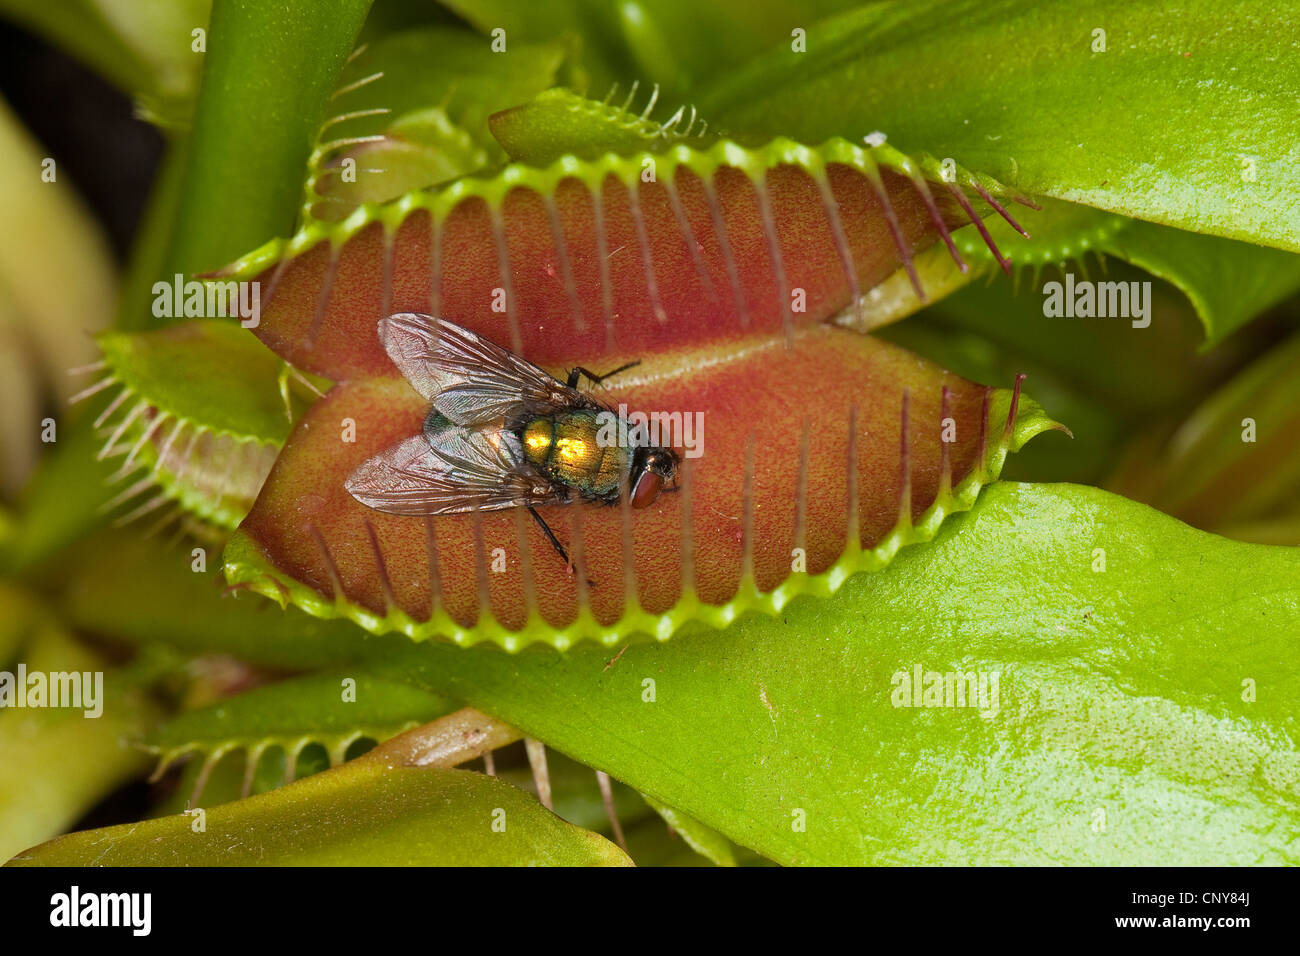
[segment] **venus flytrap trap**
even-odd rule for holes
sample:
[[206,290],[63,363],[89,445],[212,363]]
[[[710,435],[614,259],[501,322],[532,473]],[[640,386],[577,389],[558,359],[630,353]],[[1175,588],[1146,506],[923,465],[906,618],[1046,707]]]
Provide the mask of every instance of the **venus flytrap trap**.
[[330,767],[342,764],[358,741],[380,742],[451,712],[455,707],[431,692],[396,681],[360,674],[350,677],[341,672],[288,679],[176,717],[149,736],[148,747],[158,758],[151,780],[158,780],[181,759],[197,757],[200,767],[189,791],[188,805],[199,806],[214,767],[229,754],[241,753],[244,770],[238,796],[249,796],[263,759],[277,750],[285,763],[284,782],[292,782],[302,752],[312,744],[324,749]]
[[518,44],[506,59],[495,57],[483,43],[460,30],[426,27],[384,37],[355,51],[343,72],[309,160],[301,220],[339,221],[363,203],[392,201],[411,191],[432,187],[500,163],[505,157],[487,129],[487,114],[536,96],[553,82],[566,54],[560,44]]
[[[930,538],[946,514],[969,507],[984,484],[995,478],[1007,453],[1055,423],[1005,391],[977,388],[920,366],[921,377],[897,379],[905,355],[851,333],[826,330],[801,334],[802,353],[777,344],[749,351],[735,369],[725,364],[703,368],[688,381],[661,379],[659,395],[644,388],[609,395],[637,407],[689,407],[700,404],[682,385],[715,393],[739,390],[739,402],[763,425],[728,429],[725,417],[706,407],[711,433],[707,459],[687,464],[681,494],[637,514],[635,531],[618,509],[570,508],[549,518],[574,544],[584,574],[572,575],[536,530],[525,544],[518,515],[419,517],[386,515],[366,508],[345,491],[343,481],[366,459],[420,429],[427,407],[402,381],[340,386],[309,413],[298,438],[287,445],[256,506],[226,550],[227,579],[321,616],[345,616],[376,632],[399,630],[417,639],[444,637],[463,644],[489,640],[511,650],[539,640],[562,648],[584,638],[611,645],[638,632],[664,639],[696,620],[720,628],[748,609],[775,612],[799,593],[831,594],[852,572],[881,568],[905,544]],[[755,361],[789,381],[816,374],[829,405],[789,407],[780,393],[744,389]],[[527,547],[529,578],[482,574],[486,556],[499,548],[513,555]],[[854,405],[860,389],[885,385],[905,391],[898,410]],[[825,422],[830,415],[842,428],[821,428],[811,446],[781,440],[776,429],[800,430],[804,420]],[[349,418],[359,423],[357,443],[342,443],[326,423]],[[808,574],[790,575],[792,549],[805,550]],[[952,418],[955,442],[942,441],[942,421]],[[765,451],[761,469],[754,448]]]
[[[486,638],[513,650],[540,639],[562,648],[587,637],[611,644],[638,632],[665,638],[695,619],[721,627],[748,609],[778,609],[803,590],[829,594],[849,572],[884,565],[900,545],[928,537],[944,514],[969,504],[1010,447],[1051,424],[1027,404],[1029,430],[1016,439],[1015,400],[1006,424],[988,421],[990,397],[937,373],[896,380],[903,358],[857,337],[809,326],[863,300],[864,292],[900,268],[921,297],[913,250],[940,241],[963,270],[949,230],[968,221],[989,238],[967,192],[1014,223],[994,195],[1002,187],[951,164],[906,157],[881,142],[863,149],[839,139],[814,150],[781,139],[753,150],[702,132],[675,134],[640,117],[560,91],[491,118],[492,132],[517,161],[490,178],[471,178],[382,205],[366,204],[337,225],[312,220],[290,241],[272,243],[215,275],[261,282],[268,291],[256,334],[289,362],[340,383],[302,426],[226,556],[228,580],[320,615],[349,617],[368,629],[473,643]],[[346,477],[383,448],[417,432],[427,410],[394,371],[375,329],[391,313],[429,309],[544,365],[640,362],[630,378],[636,403],[703,416],[721,435],[701,480],[683,476],[681,501],[637,516],[637,531],[615,510],[572,514],[566,531],[579,566],[547,561],[541,536],[521,526],[517,515],[401,519],[367,510],[343,492]],[[798,458],[781,434],[806,420],[839,423]],[[820,382],[805,408],[794,408],[771,386],[749,384],[761,364],[772,383]],[[962,421],[959,436],[937,442],[931,423],[947,423],[950,400]],[[922,425],[915,449],[906,427],[908,401]],[[498,562],[515,555],[520,573],[498,577]],[[603,387],[601,398],[624,405],[617,383]],[[796,502],[776,511],[756,499],[756,484],[772,502]],[[671,379],[675,369],[695,369],[683,388]]]
[[108,394],[94,421],[104,440],[97,457],[119,464],[109,481],[122,487],[105,504],[106,510],[119,510],[119,522],[131,522],[169,506],[163,525],[187,515],[220,529],[232,529],[247,513],[288,434],[294,415],[301,413],[311,383],[282,385],[282,364],[234,321],[195,320],[144,333],[111,332],[101,336],[102,364],[86,370],[96,378],[77,398]]

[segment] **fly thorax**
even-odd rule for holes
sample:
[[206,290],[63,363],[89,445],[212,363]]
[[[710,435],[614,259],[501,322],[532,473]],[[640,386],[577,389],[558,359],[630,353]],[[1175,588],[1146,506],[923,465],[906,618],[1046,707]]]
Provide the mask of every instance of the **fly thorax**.
[[550,463],[560,476],[569,481],[584,482],[596,477],[600,469],[604,453],[597,436],[597,424],[593,415],[581,413],[571,413],[555,417]]
[[618,492],[624,450],[616,447],[607,447],[600,441],[600,423],[594,410],[582,409],[533,420],[524,428],[522,436],[525,452],[531,462],[541,467],[551,480],[579,490],[586,496],[605,497]]

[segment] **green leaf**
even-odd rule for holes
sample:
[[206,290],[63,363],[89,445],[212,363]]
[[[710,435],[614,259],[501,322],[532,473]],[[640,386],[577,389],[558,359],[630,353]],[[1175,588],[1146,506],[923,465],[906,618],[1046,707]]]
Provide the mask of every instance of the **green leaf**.
[[780,48],[727,77],[701,99],[706,117],[734,134],[781,135],[812,143],[837,134],[853,139],[881,130],[903,151],[925,150],[989,174],[1011,187],[1178,227],[1300,251],[1300,147],[1293,134],[1296,102],[1300,95],[1300,52],[1277,39],[1296,32],[1291,10],[1263,0],[1248,0],[1228,6],[1206,0],[1165,7],[1104,0],[1049,5],[1027,0],[928,0],[871,4],[809,30],[806,54]]
[[1254,318],[1300,290],[1300,255],[1219,237],[1163,227],[1149,222],[1134,221],[1112,240],[1115,254],[1152,274],[1173,283],[1190,299],[1206,328],[1207,347],[1215,345]]
[[[724,632],[629,648],[613,662],[600,651],[515,655],[424,645],[382,654],[390,666],[474,705],[782,863],[1055,863],[1094,864],[1295,863],[1300,824],[1300,763],[1289,733],[1300,697],[1300,675],[1277,662],[1292,658],[1300,625],[1300,551],[1227,542],[1106,492],[1083,487],[1004,484],[986,489],[976,508],[946,524],[931,546],[904,552],[880,574],[855,576],[830,599],[794,601],[779,618],[746,617]],[[894,707],[899,680],[922,671],[1000,674],[996,713],[951,707]]]
[[[78,866],[273,865],[304,866],[385,866],[626,865],[631,861],[616,847],[598,835],[570,825],[541,807],[531,796],[493,777],[466,771],[383,766],[359,761],[330,772],[315,775],[275,791],[206,810],[205,832],[193,832],[194,817],[184,814],[64,836],[14,857],[12,865]],[[505,830],[494,830],[494,821],[503,821]]]
[[689,816],[647,796],[646,801],[655,812],[697,853],[720,866],[736,866],[735,854],[729,841],[720,834]]

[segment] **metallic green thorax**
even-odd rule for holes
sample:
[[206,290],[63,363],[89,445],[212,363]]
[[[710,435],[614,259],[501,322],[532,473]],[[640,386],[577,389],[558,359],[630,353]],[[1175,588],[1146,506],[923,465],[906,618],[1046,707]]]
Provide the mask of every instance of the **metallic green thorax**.
[[579,409],[551,415],[535,417],[523,426],[520,437],[525,457],[552,481],[578,490],[584,497],[613,498],[619,494],[620,482],[628,467],[630,450],[613,444],[603,446],[598,437],[601,427],[598,417],[600,411],[593,409]]

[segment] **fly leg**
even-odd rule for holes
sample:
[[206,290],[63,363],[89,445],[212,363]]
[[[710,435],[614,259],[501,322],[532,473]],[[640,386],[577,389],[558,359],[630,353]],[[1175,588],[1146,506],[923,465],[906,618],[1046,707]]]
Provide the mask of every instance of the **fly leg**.
[[[547,523],[532,506],[526,506],[526,509],[542,530],[551,545],[572,572],[576,574],[577,570],[563,546]],[[594,586],[594,582],[587,580],[588,587]]]
[[598,385],[605,380],[640,364],[640,360],[635,360],[603,374],[595,374],[580,366],[570,370],[566,384],[570,388],[576,388],[580,377],[585,377],[593,383]]

